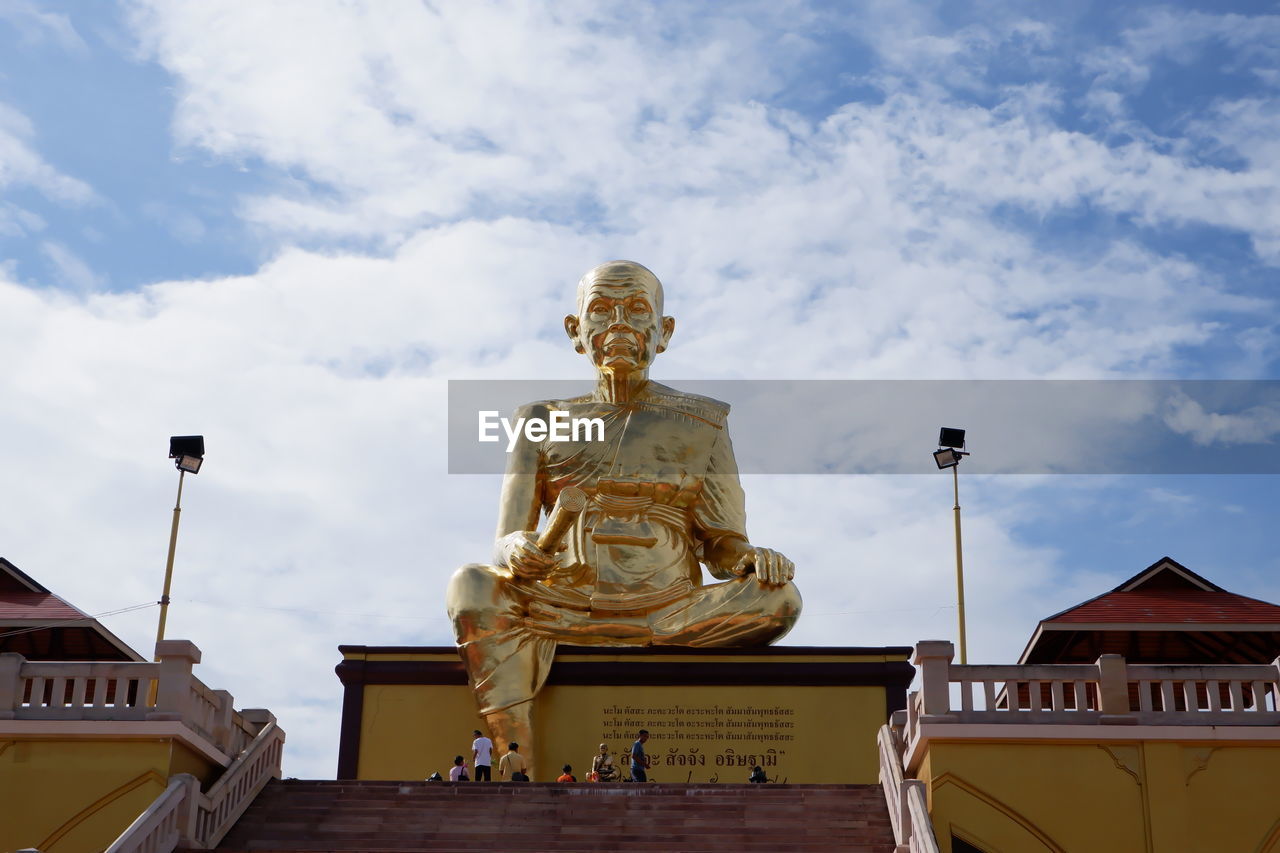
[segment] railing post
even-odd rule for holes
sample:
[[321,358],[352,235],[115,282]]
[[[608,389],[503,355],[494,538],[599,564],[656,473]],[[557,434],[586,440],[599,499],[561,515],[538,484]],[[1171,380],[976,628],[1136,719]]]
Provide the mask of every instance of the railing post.
[[950,641],[934,640],[927,640],[916,643],[913,663],[921,668],[921,686],[924,716],[944,716],[950,713],[949,678],[949,670],[954,654],[954,646]]
[[216,698],[218,704],[212,724],[212,733],[215,745],[219,747],[223,752],[234,755],[231,749],[232,743],[232,722],[234,699],[231,693],[225,690],[214,690],[213,694]]
[[1255,711],[1267,711],[1265,700],[1267,694],[1271,694],[1273,706],[1271,710],[1280,712],[1280,657],[1276,657],[1271,664],[1274,671],[1271,676],[1271,683],[1264,688],[1260,696],[1255,689],[1256,702]]
[[179,836],[179,846],[203,848],[206,840],[199,837],[198,817],[199,813],[200,783],[192,774],[180,773],[171,778],[175,780],[181,780],[185,789],[184,798],[177,812],[177,828]]
[[924,824],[920,826],[910,815],[910,807],[912,799],[912,792],[916,791],[920,796],[921,801],[927,809],[928,797],[928,790],[924,781],[915,779],[904,780],[901,792],[901,801],[909,823],[910,833],[904,835],[910,846],[922,850],[930,849],[937,850],[936,846],[931,848],[925,843],[922,837],[927,833],[932,837],[932,832],[927,811],[924,816]]
[[17,709],[20,707],[22,698],[21,669],[26,657],[17,653],[1,653],[0,658],[0,719],[15,719]]
[[147,714],[147,720],[185,720],[190,717],[193,686],[193,666],[201,661],[201,652],[192,642],[185,640],[163,640],[156,643],[156,656],[159,661],[159,672],[157,698],[155,710]]
[[259,708],[247,708],[240,711],[241,718],[255,727],[255,734],[259,733],[268,724],[277,721],[274,715],[269,709]]
[[1096,664],[1099,676],[1099,708],[1101,715],[1100,722],[1104,724],[1136,724],[1137,719],[1131,715],[1128,684],[1127,664],[1123,656],[1115,654],[1104,654],[1097,659]]
[[913,827],[908,794],[911,784],[920,785],[924,784],[918,780],[904,780],[898,791],[899,825],[901,829],[901,846],[909,851],[913,831]]

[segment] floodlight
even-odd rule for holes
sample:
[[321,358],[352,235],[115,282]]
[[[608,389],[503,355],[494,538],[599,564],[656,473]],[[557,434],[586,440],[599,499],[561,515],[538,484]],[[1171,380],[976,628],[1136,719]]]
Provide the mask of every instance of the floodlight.
[[948,447],[937,450],[933,454],[936,463],[939,469],[953,468],[957,466],[962,457],[961,453],[952,448]]
[[198,473],[203,460],[204,450],[204,436],[196,435],[194,436],[174,436],[170,438],[170,446],[169,457],[175,460],[176,467],[185,473]]
[[955,448],[963,450],[965,445],[965,435],[966,431],[963,429],[941,427],[938,443],[939,447],[948,448]]

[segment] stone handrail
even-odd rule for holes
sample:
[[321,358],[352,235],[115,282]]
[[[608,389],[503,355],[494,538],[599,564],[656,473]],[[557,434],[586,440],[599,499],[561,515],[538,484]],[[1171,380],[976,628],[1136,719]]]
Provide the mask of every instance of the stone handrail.
[[901,794],[903,775],[899,751],[894,739],[894,734],[888,725],[882,725],[878,733],[877,740],[879,756],[879,779],[885,795],[895,840],[900,847],[904,842],[904,820]]
[[896,845],[895,853],[938,853],[939,849],[927,809],[924,783],[918,780],[903,778],[903,750],[897,731],[886,724],[880,728],[878,735],[880,763],[880,779],[885,795]]
[[908,853],[939,853],[939,848],[927,808],[924,783],[919,780],[907,780],[904,784],[906,807],[911,820],[911,834],[909,838]]
[[261,709],[244,711],[245,716],[260,723],[260,731],[254,740],[225,771],[207,793],[201,793],[198,781],[188,774],[178,774],[172,777],[166,790],[120,835],[105,853],[172,853],[180,843],[187,848],[213,850],[271,778],[280,778],[282,753],[285,735],[269,712]]
[[257,737],[207,792],[197,797],[195,821],[190,837],[202,849],[214,849],[265,785],[273,778],[280,778],[283,747],[285,735],[269,712],[260,709],[255,711],[244,711],[246,716],[259,715],[262,725]]
[[[1201,666],[1131,665],[1118,655],[1103,655],[1092,665],[957,665],[952,662],[954,648],[948,641],[924,641],[917,644],[914,661],[921,669],[921,688],[908,707],[908,738],[913,741],[919,721],[974,723],[1027,723],[1262,726],[1280,724],[1277,697],[1280,693],[1280,659],[1270,665],[1223,665]],[[980,695],[981,708],[975,700],[975,691]]]
[[248,746],[258,734],[258,728],[234,710],[234,699],[228,691],[212,690],[195,677],[191,669],[200,659],[200,650],[186,640],[166,640],[156,644],[158,662],[28,662],[21,654],[0,653],[0,720],[180,721],[212,744],[230,760]]
[[179,843],[194,792],[198,790],[198,781],[190,774],[178,774],[171,778],[165,791],[106,849],[105,853],[171,853]]

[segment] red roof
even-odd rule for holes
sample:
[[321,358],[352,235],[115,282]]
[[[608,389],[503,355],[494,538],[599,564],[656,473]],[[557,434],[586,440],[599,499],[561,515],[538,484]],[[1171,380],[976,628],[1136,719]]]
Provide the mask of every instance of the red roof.
[[73,619],[80,620],[86,619],[86,615],[51,593],[20,592],[0,592],[0,620],[32,620],[49,621]]
[[4,558],[0,556],[0,651],[21,654],[29,660],[145,660],[141,656],[93,618],[59,597]]
[[1224,591],[1186,590],[1137,590],[1130,591],[1112,591],[1047,619],[1045,623],[1155,623],[1280,624],[1280,606]]

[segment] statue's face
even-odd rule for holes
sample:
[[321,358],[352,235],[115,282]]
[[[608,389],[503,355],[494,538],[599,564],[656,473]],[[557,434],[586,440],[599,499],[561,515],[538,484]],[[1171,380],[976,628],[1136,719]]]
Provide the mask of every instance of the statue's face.
[[673,319],[661,317],[660,285],[652,276],[638,270],[625,275],[611,277],[608,281],[594,280],[588,283],[581,294],[578,315],[566,317],[566,329],[579,351],[587,353],[598,370],[631,372],[645,369],[664,348],[674,327]]

